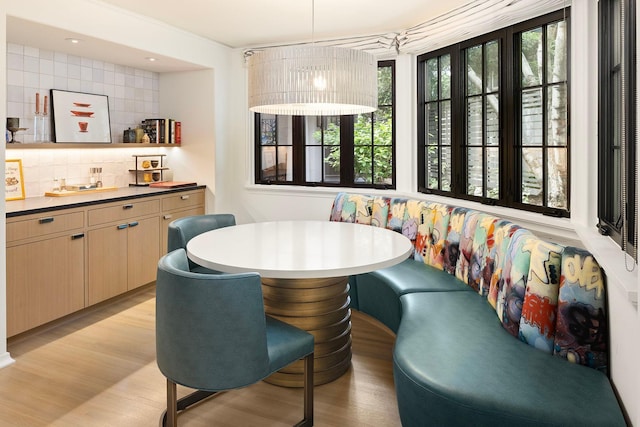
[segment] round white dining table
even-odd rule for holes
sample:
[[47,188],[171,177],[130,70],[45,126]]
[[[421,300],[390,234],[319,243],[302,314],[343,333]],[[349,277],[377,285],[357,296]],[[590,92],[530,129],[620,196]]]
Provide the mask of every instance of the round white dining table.
[[[310,332],[315,337],[314,381],[316,385],[332,381],[348,371],[351,359],[351,329],[349,303],[349,276],[368,272],[392,266],[407,259],[413,251],[411,241],[400,233],[373,226],[351,223],[323,221],[275,221],[252,223],[222,228],[203,233],[190,240],[187,245],[187,254],[191,260],[205,267],[227,273],[257,272],[261,275],[266,313]],[[267,381],[277,385],[299,387],[303,385],[303,366],[300,361],[272,375]]]

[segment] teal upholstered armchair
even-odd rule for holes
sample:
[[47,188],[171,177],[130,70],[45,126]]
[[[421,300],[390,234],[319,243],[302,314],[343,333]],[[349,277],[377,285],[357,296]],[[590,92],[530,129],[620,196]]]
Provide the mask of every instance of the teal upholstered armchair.
[[[297,426],[313,426],[313,372],[314,340],[311,334],[265,315],[263,303],[260,276],[256,273],[226,274],[202,274],[189,271],[188,260],[184,249],[177,249],[161,258],[158,264],[156,306],[156,347],[158,368],[167,379],[167,408],[165,421],[172,426],[176,426],[177,412],[217,392],[248,386],[261,380],[278,370],[304,357],[305,378],[304,385],[304,418]],[[176,396],[176,384],[199,390],[177,401]]]
[[[168,227],[168,236],[167,253],[179,248],[186,248],[187,243],[194,237],[205,232],[225,227],[236,225],[234,214],[208,214],[206,215],[198,215],[185,217],[177,219],[171,222]],[[200,266],[189,260],[189,266],[192,271],[204,273],[220,273]]]

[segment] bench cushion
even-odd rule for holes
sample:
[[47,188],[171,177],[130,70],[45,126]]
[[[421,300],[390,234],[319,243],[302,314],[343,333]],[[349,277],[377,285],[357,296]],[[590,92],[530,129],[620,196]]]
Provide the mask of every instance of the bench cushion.
[[353,307],[378,319],[393,331],[397,332],[402,313],[399,299],[401,295],[412,292],[473,291],[470,287],[466,285],[454,276],[418,261],[408,259],[403,262],[391,267],[355,276],[354,293],[357,293],[357,307],[352,304]]
[[501,325],[492,309],[485,299],[472,292],[422,292],[401,295],[403,315],[394,350],[394,375],[402,425],[410,426],[428,425],[469,426],[538,426],[543,425],[624,426],[625,422],[608,379],[603,373],[539,351],[531,351],[530,346],[512,337]]

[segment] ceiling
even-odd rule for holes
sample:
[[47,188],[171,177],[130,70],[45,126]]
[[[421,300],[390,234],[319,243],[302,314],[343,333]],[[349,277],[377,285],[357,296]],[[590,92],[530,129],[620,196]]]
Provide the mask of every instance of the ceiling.
[[[443,37],[448,44],[452,38],[463,40],[516,22],[520,19],[548,12],[567,5],[567,0],[294,0],[89,0],[106,8],[113,8],[117,16],[129,14],[162,25],[168,25],[233,48],[246,49],[314,41],[365,49],[373,53],[376,47],[387,53],[400,41],[405,51],[420,51],[421,46],[410,46],[412,42],[420,43],[429,42],[431,48],[438,46]],[[202,68],[201,66],[143,51],[104,40],[7,15],[7,41],[28,46],[90,58],[157,72],[179,71]],[[82,43],[74,45],[65,40],[71,37],[82,38]],[[379,44],[372,46],[363,44],[366,39]],[[148,56],[156,57],[158,61],[149,63]]]
[[102,2],[158,20],[234,48],[245,48],[305,41],[311,41],[312,33],[315,40],[330,40],[354,36],[364,36],[403,30],[431,19],[471,2],[471,0],[404,0],[400,1],[376,0],[185,0],[178,1],[158,0],[102,0]]

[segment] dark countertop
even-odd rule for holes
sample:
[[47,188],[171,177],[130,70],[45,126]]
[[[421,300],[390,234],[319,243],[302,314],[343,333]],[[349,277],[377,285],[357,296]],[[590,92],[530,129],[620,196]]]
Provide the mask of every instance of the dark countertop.
[[113,191],[107,191],[100,193],[81,194],[72,196],[60,197],[45,197],[47,196],[27,198],[23,200],[6,201],[6,216],[7,218],[66,209],[120,201],[181,192],[206,188],[205,184],[185,187],[168,189],[162,188],[138,187],[123,187]]

